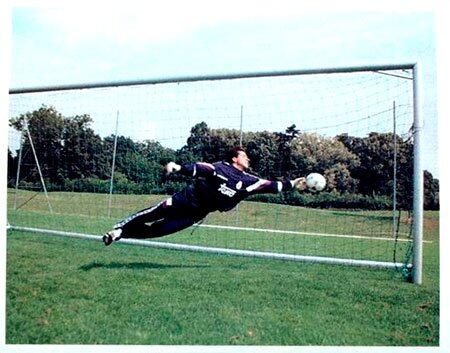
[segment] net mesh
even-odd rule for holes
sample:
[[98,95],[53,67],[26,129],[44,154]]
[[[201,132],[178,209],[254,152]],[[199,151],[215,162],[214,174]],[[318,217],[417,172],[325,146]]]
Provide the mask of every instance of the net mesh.
[[[409,69],[386,72],[377,71],[196,81],[20,94],[10,95],[10,113],[8,189],[8,219],[11,224],[94,234],[102,234],[120,219],[160,201],[190,182],[187,178],[176,176],[167,180],[162,176],[162,166],[170,160],[185,163],[197,161],[213,162],[222,158],[226,149],[242,142],[252,160],[252,172],[264,178],[294,177],[316,172],[324,174],[328,182],[327,189],[321,193],[299,192],[252,197],[228,213],[211,213],[201,225],[157,240],[157,241],[227,248],[378,261],[404,260],[410,248],[409,232],[411,223],[408,212],[396,213],[393,207],[407,211],[411,208],[413,93],[412,74]],[[25,127],[25,120],[36,150],[34,154]],[[109,195],[113,161],[114,166],[113,193]],[[39,173],[49,191],[45,196]],[[117,148],[114,162],[114,144]]]

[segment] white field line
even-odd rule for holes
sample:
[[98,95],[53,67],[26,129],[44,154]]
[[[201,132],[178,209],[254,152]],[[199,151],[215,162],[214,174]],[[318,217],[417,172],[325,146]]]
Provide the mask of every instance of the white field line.
[[[376,237],[364,236],[341,234],[321,233],[293,231],[272,229],[250,228],[243,227],[229,226],[216,225],[204,224],[195,224],[195,226],[218,229],[240,230],[247,231],[251,231],[269,233],[289,234],[298,235],[304,235],[319,236],[328,237],[349,238],[370,240],[395,241],[395,239],[391,237]],[[402,238],[397,238],[397,241],[402,242],[410,242],[413,240]],[[423,243],[432,243],[432,241],[423,240]]]
[[[297,255],[255,251],[231,249],[198,246],[179,244],[132,239],[121,239],[119,243],[165,249],[212,253],[217,254],[223,254],[250,257],[285,260],[303,262],[346,265],[351,266],[358,266],[378,268],[390,268],[394,269],[403,267],[404,263],[385,262],[379,261],[346,259],[326,257]],[[32,228],[16,226],[9,226],[8,229],[18,230],[62,236],[102,241],[102,237],[98,235],[60,231],[36,228]],[[407,266],[411,266],[409,263]]]
[[[217,229],[239,230],[246,231],[251,231],[267,233],[289,234],[296,235],[319,236],[326,237],[349,238],[370,240],[391,241],[395,241],[394,237],[379,237],[363,236],[343,234],[324,233],[310,232],[292,231],[286,230],[272,229],[254,228],[248,227],[226,226],[222,225],[202,224],[194,224],[193,226],[203,227]],[[411,242],[411,239],[401,238],[397,238],[397,242]],[[433,243],[433,241],[423,240],[423,244],[429,244]],[[80,217],[93,218],[92,216],[84,215],[79,215]],[[67,215],[64,213],[60,213],[54,212],[54,214],[61,215]],[[101,217],[101,218],[110,220],[110,218]]]

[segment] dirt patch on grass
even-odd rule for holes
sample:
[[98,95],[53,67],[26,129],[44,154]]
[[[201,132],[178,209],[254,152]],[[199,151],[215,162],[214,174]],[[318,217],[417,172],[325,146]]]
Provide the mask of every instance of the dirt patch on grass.
[[437,231],[439,228],[439,219],[431,218],[426,218],[425,216],[424,220],[423,225],[425,231]]

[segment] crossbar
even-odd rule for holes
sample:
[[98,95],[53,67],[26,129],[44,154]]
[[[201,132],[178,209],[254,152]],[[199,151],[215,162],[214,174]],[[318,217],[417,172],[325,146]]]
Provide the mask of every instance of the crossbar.
[[15,88],[9,89],[9,94],[18,94],[57,91],[100,88],[145,85],[150,85],[170,83],[192,82],[201,81],[210,81],[232,79],[257,78],[264,77],[274,77],[298,75],[325,74],[370,71],[413,69],[415,65],[414,63],[405,63],[401,64],[394,64],[359,66],[337,67],[296,70],[272,71],[222,74],[172,77],[147,79],[86,83],[62,85],[33,87]]

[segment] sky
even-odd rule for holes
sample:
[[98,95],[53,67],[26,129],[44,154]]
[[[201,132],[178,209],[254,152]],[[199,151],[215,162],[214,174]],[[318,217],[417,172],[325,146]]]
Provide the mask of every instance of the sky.
[[[309,69],[421,62],[423,70],[422,84],[424,121],[424,167],[438,177],[438,120],[436,104],[436,49],[434,13],[426,9],[406,10],[391,5],[388,11],[357,8],[323,11],[323,7],[303,8],[287,0],[284,7],[270,2],[255,7],[256,2],[219,2],[195,1],[185,2],[165,1],[151,7],[107,5],[102,2],[87,6],[62,6],[54,2],[39,6],[25,2],[12,7],[11,59],[10,84],[11,88],[188,76],[249,72]],[[148,130],[157,128],[154,123],[147,122]]]

